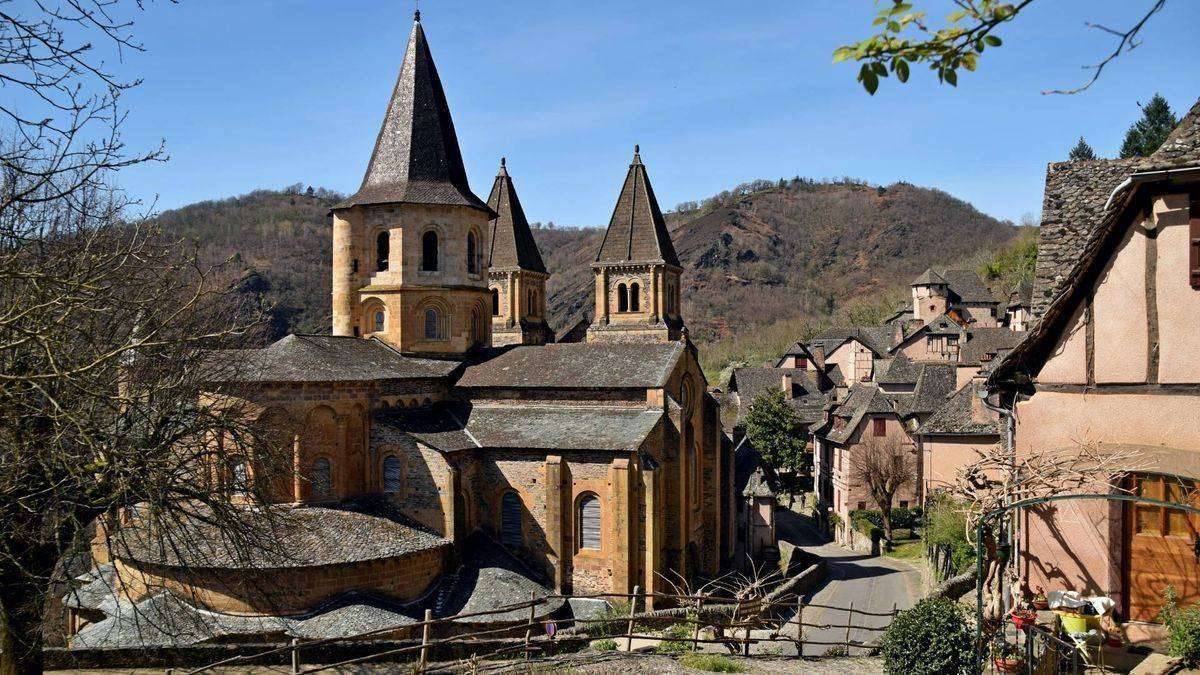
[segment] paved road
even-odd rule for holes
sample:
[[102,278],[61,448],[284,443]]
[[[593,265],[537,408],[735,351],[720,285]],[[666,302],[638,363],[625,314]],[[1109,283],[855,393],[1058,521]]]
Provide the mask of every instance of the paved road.
[[[840,642],[845,640],[849,605],[853,603],[855,614],[851,624],[857,626],[883,628],[890,622],[890,616],[865,616],[857,612],[890,613],[896,608],[902,610],[912,606],[919,596],[922,581],[920,569],[907,562],[886,557],[872,557],[831,544],[827,544],[807,519],[785,510],[776,513],[777,530],[780,537],[827,561],[829,574],[826,582],[809,593],[805,603],[826,605],[843,609],[808,607],[804,610],[803,622],[807,624],[841,624],[841,628],[805,628],[805,641],[822,642]],[[850,642],[866,644],[877,639],[882,631],[859,628],[850,631]],[[807,656],[821,656],[830,646],[805,643],[803,654]],[[866,654],[868,650],[851,648],[850,653],[854,656]],[[794,635],[796,628],[790,627],[790,634]]]

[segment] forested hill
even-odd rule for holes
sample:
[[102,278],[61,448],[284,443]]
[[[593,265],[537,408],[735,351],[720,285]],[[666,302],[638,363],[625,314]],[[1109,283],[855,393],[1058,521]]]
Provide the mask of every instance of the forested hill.
[[[851,300],[905,287],[909,281],[931,264],[977,266],[981,252],[997,249],[1015,236],[1016,229],[941,191],[900,183],[880,187],[852,181],[820,182],[794,179],[776,182],[757,181],[701,202],[683,204],[666,216],[684,269],[684,315],[694,340],[702,344],[732,340],[768,325],[823,322]],[[204,257],[213,262],[233,257],[233,266],[248,276],[247,290],[262,294],[276,306],[273,328],[276,337],[291,331],[326,332],[330,326],[331,251],[328,209],[340,196],[324,190],[304,191],[295,186],[285,191],[261,190],[229,199],[199,203],[162,213],[158,220],[168,234],[196,240]],[[552,276],[548,293],[552,326],[556,328],[591,309],[593,289],[590,265],[604,232],[600,229],[554,229],[535,227],[535,235]]]

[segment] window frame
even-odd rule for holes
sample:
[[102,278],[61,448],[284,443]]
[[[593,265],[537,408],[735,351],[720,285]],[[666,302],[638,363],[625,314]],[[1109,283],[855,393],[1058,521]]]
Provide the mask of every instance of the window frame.
[[[601,553],[603,549],[603,509],[601,500],[595,492],[589,491],[580,494],[576,501],[575,515],[576,525],[576,553]],[[588,539],[585,535],[585,526],[586,522],[584,509],[594,504],[595,532],[595,546],[590,546]]]
[[[422,233],[421,238],[421,246],[420,271],[426,273],[435,273],[440,271],[440,236],[437,230],[433,229],[429,229]],[[432,251],[430,248],[430,242],[432,242]]]

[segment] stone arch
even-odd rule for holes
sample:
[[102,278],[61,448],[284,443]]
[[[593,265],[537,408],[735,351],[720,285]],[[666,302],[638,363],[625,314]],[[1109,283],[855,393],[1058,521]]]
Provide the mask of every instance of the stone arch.
[[364,328],[364,334],[383,332],[386,330],[387,317],[387,310],[386,306],[382,300],[378,298],[367,298],[362,305],[362,317],[361,324]]
[[[339,440],[337,414],[330,406],[321,405],[313,408],[307,415],[302,439],[303,456],[301,465],[307,468],[307,493],[311,499],[327,499],[334,498],[338,492],[336,479],[337,475],[337,464],[341,457],[342,444]],[[312,484],[314,463],[319,457],[330,461],[330,471],[329,494],[322,497],[317,495]]]
[[623,313],[629,311],[628,286],[623,282],[617,283],[617,312]]
[[444,299],[437,297],[427,297],[418,304],[415,310],[415,332],[425,341],[446,341],[451,338],[452,318],[449,305]]
[[479,274],[481,265],[481,261],[480,240],[476,230],[473,228],[468,231],[466,246],[466,254],[467,272],[470,274]]
[[404,473],[402,460],[399,454],[389,450],[385,452],[381,462],[381,490],[384,494],[393,495],[402,494]]
[[492,317],[501,316],[500,292],[497,287],[493,286],[490,290],[492,312],[491,313]]
[[641,296],[640,286],[638,282],[634,280],[629,287],[629,312],[640,312]]

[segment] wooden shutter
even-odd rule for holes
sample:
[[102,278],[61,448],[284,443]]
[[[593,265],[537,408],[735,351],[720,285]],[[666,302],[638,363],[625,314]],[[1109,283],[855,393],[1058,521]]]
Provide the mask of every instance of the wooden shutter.
[[392,494],[399,493],[401,484],[401,464],[399,458],[392,456],[388,456],[383,463],[383,489],[385,493]]
[[587,495],[580,501],[579,512],[580,534],[580,548],[599,550],[601,546],[601,507],[599,499],[594,495]]
[[1200,201],[1192,201],[1190,211],[1189,236],[1189,256],[1190,284],[1193,289],[1200,290]]
[[522,528],[522,506],[519,498],[514,492],[508,492],[502,497],[501,530],[501,539],[504,544],[511,547],[520,547],[523,541]]

